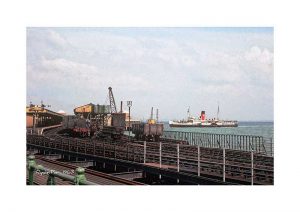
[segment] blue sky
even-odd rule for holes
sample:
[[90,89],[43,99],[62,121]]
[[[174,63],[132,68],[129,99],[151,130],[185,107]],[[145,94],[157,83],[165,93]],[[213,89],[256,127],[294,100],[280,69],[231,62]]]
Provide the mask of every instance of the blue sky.
[[218,102],[220,106],[220,117],[224,119],[251,120],[273,120],[273,109],[274,91],[273,72],[274,66],[273,59],[274,49],[273,28],[194,28],[27,28],[27,104],[31,101],[37,104],[42,99],[46,104],[51,104],[54,111],[63,110],[71,115],[75,106],[92,102],[102,104],[107,103],[108,86],[112,86],[118,108],[121,100],[133,100],[132,112],[134,117],[148,119],[151,107],[159,108],[161,119],[165,120],[185,118],[187,109],[190,105],[192,115],[197,116],[205,109],[208,118],[216,117]]

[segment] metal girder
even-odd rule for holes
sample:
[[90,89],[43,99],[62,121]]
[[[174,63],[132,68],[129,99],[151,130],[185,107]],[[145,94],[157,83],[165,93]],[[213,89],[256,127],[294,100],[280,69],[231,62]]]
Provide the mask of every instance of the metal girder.
[[109,97],[111,109],[111,113],[117,113],[117,110],[115,100],[113,95],[112,88],[111,87],[107,88],[109,89]]

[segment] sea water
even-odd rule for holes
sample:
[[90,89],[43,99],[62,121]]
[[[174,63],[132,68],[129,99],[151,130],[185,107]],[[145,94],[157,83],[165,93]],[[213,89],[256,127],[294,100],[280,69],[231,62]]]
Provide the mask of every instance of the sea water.
[[262,136],[265,138],[272,138],[273,140],[274,134],[274,122],[240,122],[238,123],[238,127],[203,127],[205,128],[197,127],[170,127],[168,123],[166,121],[164,124],[164,131],[172,131],[193,132],[205,133],[222,134],[226,134],[243,135]]

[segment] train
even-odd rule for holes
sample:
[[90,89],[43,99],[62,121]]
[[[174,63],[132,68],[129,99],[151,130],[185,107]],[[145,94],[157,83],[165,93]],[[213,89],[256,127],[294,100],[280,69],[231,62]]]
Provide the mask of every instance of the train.
[[93,104],[91,103],[74,108],[74,115],[69,115],[64,117],[62,123],[63,130],[62,131],[63,133],[67,133],[72,136],[87,137],[91,137],[95,135],[102,137],[107,135],[109,132],[113,135],[120,135],[124,132],[126,125],[126,114],[122,112],[122,101],[121,104],[121,112],[117,112],[116,106],[114,98],[111,87],[108,87],[110,104],[109,105],[105,104],[106,105]]
[[126,113],[116,113],[105,116],[97,116],[85,118],[84,116],[80,115],[68,115],[63,117],[62,126],[62,133],[66,133],[74,137],[92,137],[95,135],[100,136],[107,135],[109,131],[113,137],[117,137],[123,134],[125,129],[125,123]]
[[92,126],[91,128],[91,122],[90,120],[80,116],[74,115],[63,116],[62,127],[64,132],[66,132],[71,135],[77,137],[83,137],[92,136],[96,130],[93,130]]

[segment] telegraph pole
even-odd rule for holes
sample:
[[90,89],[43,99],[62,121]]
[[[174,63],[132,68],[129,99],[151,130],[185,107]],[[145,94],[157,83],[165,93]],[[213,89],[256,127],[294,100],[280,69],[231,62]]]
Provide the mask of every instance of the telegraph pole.
[[127,105],[129,109],[129,138],[131,142],[131,126],[130,128],[131,124],[130,122],[131,116],[130,110],[132,105],[132,101],[127,101]]

